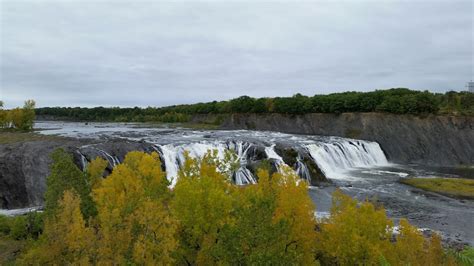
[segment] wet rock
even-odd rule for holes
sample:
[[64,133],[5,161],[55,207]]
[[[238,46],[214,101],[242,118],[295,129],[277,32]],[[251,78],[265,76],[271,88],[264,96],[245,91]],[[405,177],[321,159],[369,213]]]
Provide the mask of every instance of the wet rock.
[[279,143],[275,145],[275,152],[282,157],[283,161],[289,166],[293,168],[296,168],[297,159],[299,154],[298,150],[290,146],[287,146]]
[[249,149],[247,153],[248,157],[249,160],[255,162],[262,161],[260,160],[264,160],[268,157],[267,156],[265,152],[265,147],[262,145],[252,145]]
[[257,178],[257,173],[259,169],[263,169],[269,171],[270,175],[277,172],[278,171],[277,167],[277,163],[276,160],[272,159],[265,159],[267,158],[257,161],[251,161],[247,166],[247,168],[251,171],[253,175]]
[[311,180],[310,184],[313,186],[318,186],[326,184],[330,182],[322,172],[320,169],[311,157],[309,153],[303,150],[300,154],[302,162],[306,165],[310,174],[311,178]]

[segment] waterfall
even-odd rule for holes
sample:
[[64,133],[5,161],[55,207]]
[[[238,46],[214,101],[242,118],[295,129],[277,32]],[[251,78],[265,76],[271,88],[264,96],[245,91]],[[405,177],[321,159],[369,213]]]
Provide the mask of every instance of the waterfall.
[[185,159],[184,153],[186,150],[191,158],[201,158],[209,151],[217,150],[217,157],[222,160],[224,159],[226,150],[234,150],[237,156],[237,160],[240,162],[240,166],[233,174],[236,184],[241,185],[252,184],[256,183],[254,176],[246,166],[247,164],[247,153],[251,145],[250,143],[238,142],[231,142],[227,143],[223,141],[217,141],[213,142],[204,142],[192,143],[177,145],[170,144],[164,145],[156,145],[159,147],[161,159],[164,161],[167,179],[171,182],[171,187],[174,187],[176,183],[179,169],[184,163]]
[[306,145],[306,147],[312,157],[321,170],[328,178],[335,179],[343,179],[347,178],[346,173],[350,170],[356,168],[364,168],[388,165],[388,162],[378,143],[366,141],[345,139],[340,139],[327,142],[318,142],[320,143]]
[[278,166],[282,164],[284,164],[284,162],[281,156],[277,154],[274,148],[275,146],[275,144],[272,145],[268,147],[265,147],[265,152],[268,158],[270,159],[274,159],[276,161],[277,165]]
[[248,159],[248,150],[252,147],[252,143],[236,142],[238,143],[232,142],[228,144],[229,149],[233,149],[237,155],[237,159],[240,163],[240,167],[238,169],[234,174],[235,183],[238,185],[255,184],[256,180],[250,170],[246,167]]
[[82,171],[86,171],[88,163],[87,159],[78,149],[77,152],[80,155],[81,159],[82,167]]
[[[185,153],[187,152],[191,158],[201,158],[209,151],[216,151],[217,158],[221,160],[227,159],[226,152],[230,150],[235,152],[235,159],[217,170],[232,174],[232,181],[238,185],[254,184],[258,181],[251,170],[254,163],[256,164],[265,157],[271,160],[277,171],[281,171],[283,166],[288,166],[276,151],[277,144],[266,145],[258,141],[225,139],[203,140],[197,142],[187,141],[164,144],[155,144],[154,149],[159,153],[161,160],[165,167],[166,177],[170,182],[170,187],[174,187],[177,181],[179,170],[185,162]],[[332,179],[346,179],[351,177],[347,174],[352,169],[389,165],[386,158],[378,143],[366,141],[331,137],[307,140],[293,143],[292,153],[297,152],[296,163],[290,166],[300,178],[311,183],[311,174],[303,158],[308,156],[307,151],[326,177]],[[120,163],[118,158],[101,149],[93,148],[104,158],[108,161],[110,167],[114,167]],[[81,154],[83,170],[87,165],[87,159]],[[306,149],[303,154],[301,149]],[[284,150],[288,146],[282,146]]]
[[120,164],[120,160],[115,156],[110,155],[110,154],[105,151],[101,149],[95,148],[98,152],[102,154],[107,161],[108,161],[112,168],[114,168],[116,165]]
[[267,156],[268,159],[272,159],[275,161],[275,165],[278,172],[280,172],[280,169],[282,165],[286,165],[281,156],[277,154],[274,148],[275,146],[275,144],[270,145],[272,146],[266,147],[265,148],[265,152]]
[[171,183],[170,187],[174,187],[177,181],[178,171],[179,169],[178,152],[176,148],[170,144],[168,145],[164,145],[160,146],[159,145],[161,153],[160,151],[161,160],[163,160],[165,165],[167,178]]
[[301,161],[300,157],[298,155],[297,162],[296,172],[299,177],[305,180],[310,184],[311,184],[311,176],[307,167],[305,163]]

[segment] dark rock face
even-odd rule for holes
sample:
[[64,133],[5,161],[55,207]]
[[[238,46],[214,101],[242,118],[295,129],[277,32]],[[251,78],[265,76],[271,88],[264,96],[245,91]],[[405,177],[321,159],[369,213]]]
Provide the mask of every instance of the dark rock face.
[[32,141],[10,144],[0,145],[0,208],[7,209],[20,208],[32,206],[38,206],[43,204],[43,196],[46,189],[46,178],[50,172],[49,168],[52,161],[50,155],[56,148],[61,148],[72,154],[76,164],[81,170],[83,167],[83,159],[81,155],[89,162],[97,157],[101,157],[108,160],[109,164],[105,174],[110,173],[115,163],[123,162],[126,154],[131,151],[140,151],[151,152],[155,150],[151,144],[139,142],[135,142],[120,140],[113,140],[101,143],[97,143],[89,140],[77,140],[73,139],[59,138],[60,139],[49,141]]
[[328,183],[330,182],[322,172],[308,152],[304,152],[300,153],[301,159],[308,169],[311,179],[310,185],[314,186],[318,186],[322,184],[323,183]]
[[299,169],[298,168],[298,160],[305,165],[307,169],[310,176],[310,185],[318,186],[322,183],[327,183],[329,181],[318,167],[313,159],[306,149],[297,149],[293,147],[282,144],[277,144],[275,147],[275,152],[282,157],[283,161],[289,166],[295,170]]
[[[152,151],[159,152],[159,151],[155,149],[153,145],[145,142],[137,142],[121,140],[117,139],[118,140],[111,140],[106,142],[83,146],[78,149],[75,155],[82,154],[88,163],[98,157],[100,157],[108,161],[108,165],[106,170],[110,173],[115,165],[120,163],[124,161],[126,154],[131,151],[139,151],[151,153]],[[76,159],[77,164],[83,167],[81,158]]]
[[[447,166],[468,165],[474,164],[474,117],[437,116],[433,115],[422,117],[410,115],[400,115],[376,113],[344,113],[339,115],[314,113],[301,115],[267,114],[235,114],[229,115],[222,119],[221,128],[228,129],[246,129],[276,131],[289,133],[347,137],[379,142],[390,161],[398,163],[417,163],[429,165]],[[206,122],[215,120],[215,115],[197,115],[193,118],[193,122]]]
[[43,204],[43,195],[46,189],[46,178],[49,174],[49,166],[51,162],[50,153],[56,149],[61,148],[71,152],[84,142],[74,140],[63,139],[52,141],[35,141],[0,145],[0,208],[20,208],[30,206],[37,206]]

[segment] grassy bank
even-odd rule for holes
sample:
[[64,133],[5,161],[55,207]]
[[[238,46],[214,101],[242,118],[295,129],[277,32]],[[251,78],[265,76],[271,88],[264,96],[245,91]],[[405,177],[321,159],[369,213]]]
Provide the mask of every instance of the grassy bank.
[[428,191],[438,193],[450,197],[464,199],[474,199],[474,180],[469,179],[453,178],[410,178],[406,179],[403,179],[399,182]]
[[30,141],[49,140],[53,140],[61,137],[48,135],[43,135],[33,132],[14,131],[12,130],[2,129],[4,130],[0,130],[0,144],[16,143],[17,142]]

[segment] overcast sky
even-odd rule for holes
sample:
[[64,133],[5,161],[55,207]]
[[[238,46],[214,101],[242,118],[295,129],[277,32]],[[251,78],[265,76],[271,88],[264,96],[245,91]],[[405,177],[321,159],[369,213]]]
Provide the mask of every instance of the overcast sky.
[[268,2],[190,2],[170,3],[154,1],[42,1],[0,0],[1,55],[0,78],[0,98],[10,107],[21,105],[25,99],[34,98],[39,106],[160,106],[174,104],[227,99],[243,95],[258,97],[265,96],[290,96],[298,92],[309,95],[351,90],[365,91],[382,88],[405,87],[442,92],[449,90],[463,90],[466,82],[473,78],[473,0],[417,1],[356,1]]

